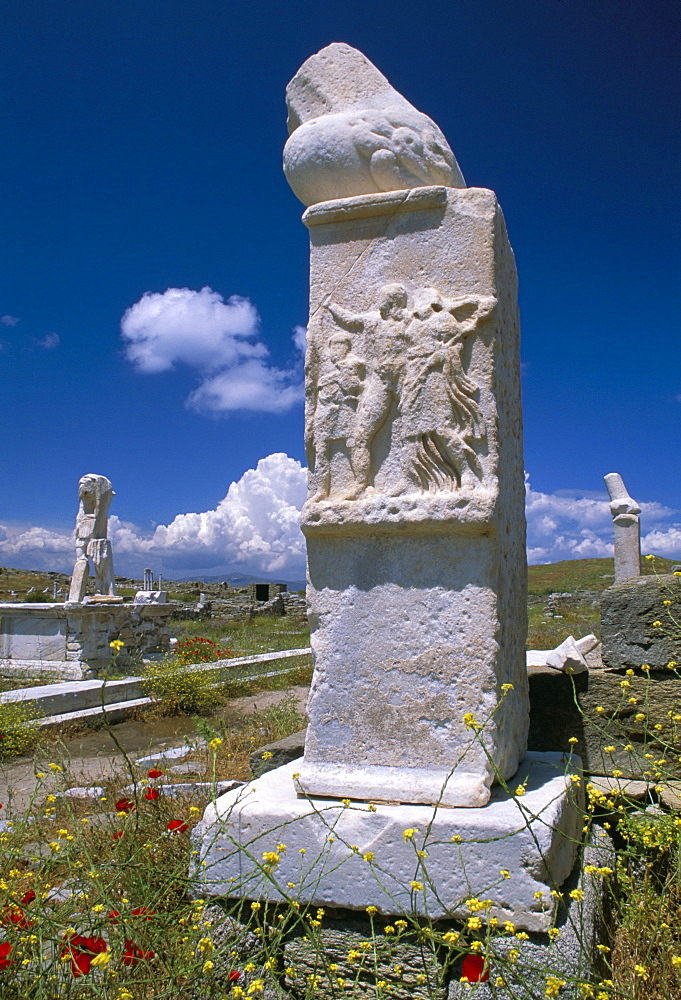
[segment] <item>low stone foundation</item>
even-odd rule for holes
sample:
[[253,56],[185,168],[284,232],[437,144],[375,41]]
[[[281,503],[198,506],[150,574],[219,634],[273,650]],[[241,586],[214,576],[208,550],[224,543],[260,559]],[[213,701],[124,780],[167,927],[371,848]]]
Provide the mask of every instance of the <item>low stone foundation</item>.
[[134,667],[148,653],[169,651],[169,621],[172,610],[169,605],[111,604],[24,604],[0,603],[0,675],[18,677],[48,676],[61,679],[82,679],[94,677],[109,666],[114,655],[110,643],[117,639],[124,643],[117,657],[117,664],[122,668]]

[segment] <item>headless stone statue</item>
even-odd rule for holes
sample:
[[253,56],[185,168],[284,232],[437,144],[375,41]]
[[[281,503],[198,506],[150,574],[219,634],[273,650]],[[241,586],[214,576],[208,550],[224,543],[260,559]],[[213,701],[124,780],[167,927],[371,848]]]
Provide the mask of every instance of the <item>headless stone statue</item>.
[[116,597],[111,542],[107,537],[108,523],[108,512],[114,493],[111,482],[104,476],[93,474],[87,474],[80,479],[78,488],[79,506],[76,522],[76,561],[74,567],[69,597],[69,602],[82,603],[87,589],[91,561],[95,579],[95,594],[111,597]]

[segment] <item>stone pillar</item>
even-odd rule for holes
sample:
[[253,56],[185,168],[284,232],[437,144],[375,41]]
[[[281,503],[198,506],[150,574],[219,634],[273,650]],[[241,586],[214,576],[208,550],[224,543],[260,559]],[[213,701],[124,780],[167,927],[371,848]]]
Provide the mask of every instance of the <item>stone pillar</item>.
[[[301,518],[308,552],[308,597],[315,671],[308,708],[310,721],[299,787],[311,794],[478,806],[488,801],[496,767],[504,778],[513,775],[526,748],[527,727],[525,526],[516,269],[494,192],[467,188],[442,134],[436,147],[453,168],[446,181],[427,143],[435,125],[409,105],[362,55],[346,46],[330,46],[307,62],[288,87],[289,121],[297,123],[284,153],[287,177],[302,200],[361,190],[368,192],[312,204],[303,215],[311,238],[310,311],[306,365],[306,436],[310,493]],[[381,130],[376,93],[389,107],[393,131],[370,157],[368,178],[350,161],[348,147],[357,148],[358,106],[368,102],[359,119]],[[486,749],[471,743],[468,713],[484,725]],[[421,178],[414,163],[403,150],[421,151]],[[321,136],[331,154],[321,163],[316,151]],[[327,168],[336,153],[336,173]]]
[[641,575],[640,530],[640,506],[629,496],[621,476],[617,473],[609,473],[603,478],[610,497],[610,510],[613,517],[615,584]]

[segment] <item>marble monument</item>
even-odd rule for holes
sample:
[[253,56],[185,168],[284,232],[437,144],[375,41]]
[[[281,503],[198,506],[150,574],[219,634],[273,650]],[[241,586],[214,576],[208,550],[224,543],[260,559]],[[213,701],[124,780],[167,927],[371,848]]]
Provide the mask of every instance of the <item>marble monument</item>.
[[[484,894],[495,901],[495,912],[535,931],[551,925],[554,889],[573,866],[581,819],[573,804],[573,784],[560,754],[525,756],[529,716],[526,658],[526,558],[516,269],[495,193],[465,186],[453,154],[438,127],[401,97],[363,55],[345,44],[332,44],[305,62],[287,88],[290,136],[284,152],[285,175],[304,205],[311,247],[305,434],[310,490],[302,514],[308,560],[307,597],[314,665],[304,759],[273,771],[209,806],[195,836],[201,845],[196,874],[199,892],[279,899],[291,890],[296,899],[361,909],[371,903],[382,912],[458,913],[467,895]],[[502,891],[499,872],[516,857],[516,875]],[[526,806],[509,792],[508,781],[534,793]],[[299,850],[317,860],[302,875]],[[420,856],[433,857],[422,880]],[[422,855],[415,855],[412,840],[418,830]],[[462,856],[454,843],[472,840]]]

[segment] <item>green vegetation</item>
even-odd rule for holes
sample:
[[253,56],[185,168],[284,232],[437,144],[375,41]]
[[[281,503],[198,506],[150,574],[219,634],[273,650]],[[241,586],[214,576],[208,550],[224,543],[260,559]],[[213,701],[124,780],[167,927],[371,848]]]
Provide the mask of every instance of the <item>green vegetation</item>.
[[30,711],[23,702],[0,702],[0,759],[6,759],[30,753],[36,748],[40,734],[40,726],[32,716],[36,714]]
[[[614,580],[614,559],[585,559],[567,560],[549,564],[532,565],[528,567],[528,595],[546,596],[553,592],[572,592],[586,590],[599,591],[611,586]],[[674,561],[655,556],[654,565],[658,573],[669,573]],[[645,576],[655,573],[651,560],[642,559],[642,571]]]
[[[26,816],[0,834],[0,919],[5,937],[0,943],[0,991],[5,1000],[224,1000],[257,997],[315,1000],[321,995],[355,1000],[423,997],[441,1000],[447,978],[489,976],[490,985],[536,1000],[562,997],[569,990],[586,1000],[677,1000],[681,993],[681,800],[675,774],[681,755],[681,667],[672,660],[661,676],[678,680],[678,698],[660,719],[652,717],[650,690],[660,677],[645,669],[622,672],[621,711],[634,712],[649,756],[646,774],[653,810],[614,787],[610,792],[575,774],[573,781],[586,789],[582,834],[586,839],[609,833],[617,849],[617,863],[586,871],[611,911],[610,938],[601,943],[601,972],[592,979],[571,980],[563,968],[553,968],[550,948],[537,986],[536,954],[526,950],[527,935],[491,918],[485,898],[466,900],[467,919],[432,923],[409,908],[390,922],[370,910],[356,918],[358,945],[339,956],[333,916],[298,899],[296,885],[281,885],[283,903],[235,902],[216,907],[190,898],[190,869],[199,862],[189,836],[209,796],[177,799],[157,789],[163,775],[151,770],[132,793],[123,790],[136,772],[131,761],[122,761],[123,772],[110,779],[101,802],[58,800],[45,775],[55,775],[61,787],[82,783],[67,761],[52,762],[37,772],[44,783]],[[247,719],[217,708],[210,672],[190,671],[209,687],[184,690],[176,688],[187,667],[179,657],[155,666],[149,683],[169,686],[168,700],[184,712],[214,711],[193,721],[208,748],[194,751],[188,760],[211,780],[249,777],[249,756],[255,748],[303,727],[304,722],[291,699]],[[305,626],[288,618],[257,618],[243,623],[207,621],[203,637],[238,654],[307,646]],[[601,588],[590,582],[603,577],[605,560],[584,560],[557,578],[554,567],[536,567],[534,595]],[[597,613],[590,602],[554,608],[559,618],[537,617],[533,625],[535,639],[548,626],[547,648],[571,632],[596,631]],[[414,849],[413,901],[428,888],[428,830],[404,832]],[[681,596],[671,587],[657,612],[657,627],[678,642],[681,662]],[[310,678],[309,663],[296,673],[244,683],[234,678],[221,686],[222,697]],[[272,831],[272,849],[256,857],[266,881],[278,883],[277,869],[286,850],[286,830]],[[382,878],[380,850],[365,856],[367,879]],[[617,724],[597,708],[589,722],[610,739],[609,726]],[[472,744],[482,738],[488,720],[466,719]],[[668,570],[668,561],[648,560],[647,571]],[[404,947],[411,947],[416,963],[403,969]],[[571,890],[573,913],[579,909],[581,890]],[[565,929],[554,925],[547,938],[558,941]],[[543,600],[530,606],[530,616],[543,614]],[[200,623],[188,622],[186,636],[192,640]],[[343,809],[365,808],[363,803],[343,803]],[[356,857],[357,848],[348,844],[348,858]],[[509,789],[519,799],[526,789]],[[616,768],[609,777],[624,777]]]
[[282,617],[264,616],[236,620],[232,618],[221,619],[216,617],[202,621],[189,620],[173,622],[173,631],[178,639],[200,637],[211,640],[221,647],[228,647],[235,657],[289,649],[309,647],[309,629],[307,620],[287,615]]

